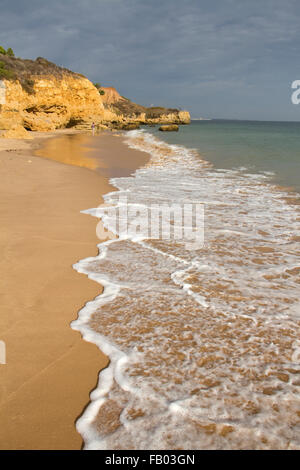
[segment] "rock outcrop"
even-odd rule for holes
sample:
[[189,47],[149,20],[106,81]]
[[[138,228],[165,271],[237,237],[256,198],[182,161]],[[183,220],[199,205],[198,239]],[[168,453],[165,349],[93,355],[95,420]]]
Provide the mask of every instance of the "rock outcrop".
[[103,87],[102,89],[105,93],[102,97],[104,108],[117,116],[119,122],[125,121],[128,122],[150,125],[163,124],[190,124],[190,115],[188,111],[183,111],[175,109],[160,107],[150,107],[148,108],[135,103],[120,95],[116,89],[112,87]]
[[106,127],[131,130],[129,129],[138,128],[140,124],[186,124],[190,122],[189,112],[174,109],[158,108],[147,108],[132,102],[126,98],[122,97],[114,88],[102,88],[104,95],[100,95],[99,90],[84,76],[58,66],[42,58],[38,58],[34,61],[18,59],[4,55],[0,53],[1,69],[3,75],[0,74],[0,129],[10,130],[15,126],[17,130],[15,134],[22,134],[21,129],[32,131],[51,131],[55,129],[73,127],[80,129],[90,129],[93,121],[100,128]]
[[19,125],[16,125],[14,126],[8,130],[6,130],[1,136],[2,138],[6,138],[25,139],[31,139],[33,138],[30,132],[26,131],[26,130],[23,126]]
[[176,131],[176,133],[179,129],[179,126],[176,124],[172,124],[170,125],[163,125],[159,127],[159,131],[168,132],[172,131]]

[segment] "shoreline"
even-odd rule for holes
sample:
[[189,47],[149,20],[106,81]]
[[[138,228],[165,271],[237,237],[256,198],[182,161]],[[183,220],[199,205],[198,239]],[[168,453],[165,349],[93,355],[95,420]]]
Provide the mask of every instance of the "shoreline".
[[[88,302],[101,293],[100,285],[77,273],[72,267],[78,260],[97,255],[99,240],[96,236],[97,220],[79,212],[98,205],[102,200],[102,195],[115,189],[107,180],[114,175],[110,157],[113,152],[115,162],[120,160],[120,151],[133,159],[122,162],[123,172],[131,172],[147,158],[145,153],[132,150],[112,134],[100,134],[97,143],[105,140],[105,147],[98,157],[98,162],[102,161],[102,166],[95,171],[37,156],[42,150],[60,140],[62,160],[65,156],[64,136],[80,135],[69,140],[83,140],[87,143],[92,141],[90,136],[68,130],[49,133],[36,133],[34,140],[0,139],[0,161],[2,178],[0,210],[5,228],[1,234],[0,242],[3,254],[1,262],[5,280],[0,292],[3,313],[0,325],[0,339],[6,343],[7,363],[0,366],[1,384],[0,407],[0,417],[2,424],[0,432],[0,449],[80,449],[83,441],[75,428],[75,422],[89,403],[89,394],[96,387],[99,371],[107,366],[109,360],[94,344],[85,342],[79,333],[71,329],[70,323],[76,319],[78,311]],[[83,160],[98,152],[97,147],[93,150],[83,146],[80,150]]]

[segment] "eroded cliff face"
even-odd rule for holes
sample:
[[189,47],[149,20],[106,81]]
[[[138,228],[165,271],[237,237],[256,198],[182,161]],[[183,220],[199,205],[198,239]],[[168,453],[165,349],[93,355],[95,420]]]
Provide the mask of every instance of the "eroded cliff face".
[[111,87],[104,87],[100,88],[104,91],[104,95],[102,95],[102,99],[104,106],[108,106],[113,105],[117,102],[120,101],[126,101],[126,98],[122,97],[116,89],[117,88]]
[[81,77],[64,76],[63,78],[57,78],[51,77],[35,78],[33,87],[34,93],[28,93],[24,90],[19,81],[14,81],[4,80],[5,90],[5,97],[4,104],[1,105],[0,122],[0,128],[9,129],[15,125],[20,125],[29,130],[47,131],[65,127],[71,127],[77,124],[95,121],[97,123],[101,122],[105,114],[103,104],[98,91],[88,79]]

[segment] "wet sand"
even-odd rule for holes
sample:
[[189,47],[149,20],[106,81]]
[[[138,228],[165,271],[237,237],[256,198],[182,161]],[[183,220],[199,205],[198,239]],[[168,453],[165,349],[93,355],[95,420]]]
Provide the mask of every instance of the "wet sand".
[[[80,449],[83,441],[75,428],[75,421],[89,401],[89,394],[96,385],[99,370],[106,366],[108,361],[95,345],[82,340],[81,335],[70,328],[70,322],[76,318],[78,310],[88,301],[100,293],[99,285],[74,271],[71,265],[80,259],[96,255],[99,240],[96,236],[97,219],[79,212],[102,203],[101,195],[114,189],[108,182],[108,176],[128,174],[147,160],[147,154],[126,148],[121,137],[112,135],[90,136],[60,131],[54,133],[35,133],[35,140],[0,139],[0,157],[1,191],[0,204],[1,228],[0,238],[1,258],[1,276],[0,295],[1,301],[0,340],[5,341],[7,358],[5,365],[0,364],[0,449]],[[60,136],[54,139],[47,139],[54,136]]]

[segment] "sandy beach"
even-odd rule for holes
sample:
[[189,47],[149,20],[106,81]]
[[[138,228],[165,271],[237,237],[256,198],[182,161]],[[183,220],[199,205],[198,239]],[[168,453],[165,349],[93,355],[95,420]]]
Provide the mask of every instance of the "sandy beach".
[[102,203],[101,195],[113,190],[108,181],[109,176],[129,174],[146,160],[147,154],[129,149],[124,144],[121,137],[107,134],[94,137],[75,134],[68,131],[58,131],[54,133],[35,132],[33,140],[0,139],[0,162],[1,184],[0,210],[2,223],[0,236],[2,281],[0,289],[1,302],[0,339],[6,343],[6,365],[0,365],[1,386],[0,403],[0,449],[80,449],[83,441],[75,428],[75,422],[89,401],[89,394],[96,385],[99,370],[106,366],[108,361],[95,345],[83,341],[80,334],[70,329],[70,322],[76,318],[78,310],[88,301],[100,293],[102,287],[76,272],[72,266],[77,260],[97,254],[96,219],[79,212]]

